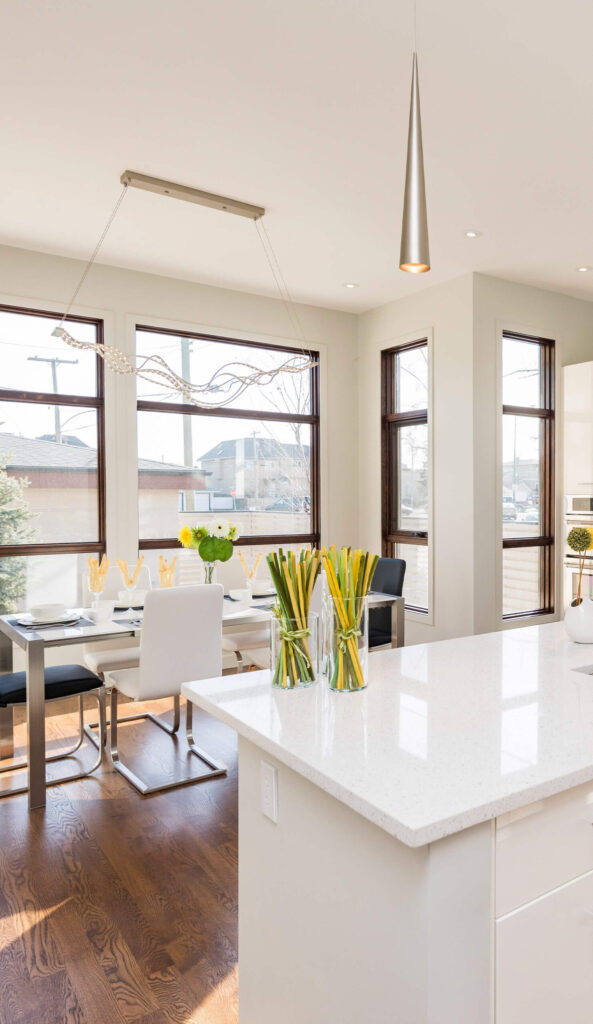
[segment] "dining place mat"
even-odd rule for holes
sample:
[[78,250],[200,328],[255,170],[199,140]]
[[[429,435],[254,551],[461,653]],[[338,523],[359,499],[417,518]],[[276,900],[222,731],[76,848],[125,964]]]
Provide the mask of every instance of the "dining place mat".
[[60,629],[78,627],[92,627],[97,624],[82,616],[75,620],[69,620],[63,624],[58,622],[53,623],[42,626],[43,625],[33,626],[34,625],[26,626],[18,622],[19,616],[7,620],[12,627],[26,634],[39,631],[43,632],[47,629]]

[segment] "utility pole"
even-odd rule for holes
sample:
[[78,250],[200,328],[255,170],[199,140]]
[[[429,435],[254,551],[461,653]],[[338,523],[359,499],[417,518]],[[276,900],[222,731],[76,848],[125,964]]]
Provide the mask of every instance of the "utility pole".
[[254,430],[252,431],[253,443],[254,469],[254,506],[257,510],[258,494],[258,487],[259,477],[257,436],[260,431]]
[[[63,359],[58,357],[50,358],[46,358],[38,356],[28,357],[28,361],[35,361],[47,363],[51,365],[53,393],[58,395],[57,372],[58,365],[67,364],[77,364],[79,359]],[[54,405],[55,442],[62,443],[60,416],[60,409],[58,405]]]
[[[193,451],[192,422],[190,416],[183,415],[183,444],[184,466],[193,467]],[[188,338],[181,338],[181,376],[188,381],[190,380],[190,355],[192,351],[192,340]],[[195,504],[194,493],[193,489],[185,491],[186,499],[185,511],[191,512],[195,510]]]

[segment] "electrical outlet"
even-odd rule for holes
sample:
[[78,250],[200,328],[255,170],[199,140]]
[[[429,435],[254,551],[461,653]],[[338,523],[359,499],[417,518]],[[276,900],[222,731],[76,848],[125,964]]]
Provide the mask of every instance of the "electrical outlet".
[[262,813],[270,819],[273,823],[278,823],[278,777],[277,768],[267,762],[262,760],[260,763],[260,779],[261,809]]

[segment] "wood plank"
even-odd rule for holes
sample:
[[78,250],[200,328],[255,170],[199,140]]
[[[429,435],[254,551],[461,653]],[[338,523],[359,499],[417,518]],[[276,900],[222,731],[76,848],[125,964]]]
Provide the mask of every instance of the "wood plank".
[[[225,727],[199,712],[195,715],[201,743],[230,765],[229,777],[143,798],[119,775],[105,765],[95,777],[49,789],[47,809],[28,814],[26,796],[0,800],[0,1024],[237,1024],[237,785],[235,736]],[[146,761],[147,755],[169,773],[174,755],[170,738],[152,725],[140,723],[122,731],[129,760]],[[69,713],[48,718],[48,739],[55,741],[76,735],[76,711],[70,704]],[[166,715],[171,702],[154,702],[149,709]],[[17,726],[17,743],[24,743],[24,728]]]

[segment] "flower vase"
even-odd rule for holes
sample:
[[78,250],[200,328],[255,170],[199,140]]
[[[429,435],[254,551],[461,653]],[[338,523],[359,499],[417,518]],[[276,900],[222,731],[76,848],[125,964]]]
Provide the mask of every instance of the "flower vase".
[[577,643],[593,643],[593,601],[590,597],[585,597],[577,604],[571,604],[566,608],[564,622],[566,631],[570,639]]
[[204,583],[209,584],[214,582],[213,578],[216,562],[203,561],[204,573]]
[[328,678],[330,689],[335,692],[355,692],[365,689],[368,684],[368,605],[367,598],[342,598],[339,609],[330,595],[326,600],[326,615],[329,644]]
[[272,656],[272,685],[279,688],[290,689],[309,686],[316,682],[318,667],[318,613],[310,613],[307,620],[306,627],[302,629],[302,623],[294,619],[281,616],[273,620],[271,640]]

